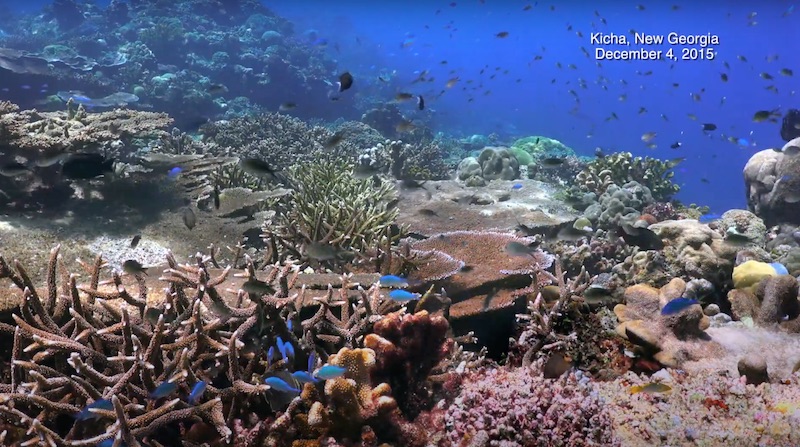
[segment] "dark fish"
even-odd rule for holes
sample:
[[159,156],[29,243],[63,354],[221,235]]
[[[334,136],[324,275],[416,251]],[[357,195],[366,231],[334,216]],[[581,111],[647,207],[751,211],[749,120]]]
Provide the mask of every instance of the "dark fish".
[[143,274],[147,275],[147,268],[144,268],[142,264],[135,260],[130,259],[125,261],[122,265],[123,271],[128,274],[134,275]]
[[503,31],[496,34],[495,37],[500,38],[504,38],[508,37],[509,33],[510,32]]
[[263,281],[259,280],[255,278],[249,278],[244,284],[243,282],[241,289],[247,293],[257,295],[259,296],[267,294],[267,295],[271,295],[275,293],[275,289],[269,284]]
[[724,73],[722,73],[721,72],[720,77],[723,82],[727,82],[728,80],[728,75]]
[[550,158],[545,158],[538,161],[538,164],[543,168],[555,168],[559,167],[563,165],[565,161],[563,158],[553,157],[548,157]]
[[239,164],[240,168],[249,174],[257,176],[264,176],[268,177],[272,180],[278,180],[277,174],[267,162],[257,158],[246,158],[240,160]]
[[212,194],[213,202],[215,209],[219,210],[220,206],[220,192],[218,186],[215,185]]
[[753,119],[754,122],[762,122],[766,120],[774,117],[777,113],[777,109],[776,109],[772,111],[762,110],[758,111],[754,114]]
[[370,178],[378,174],[380,171],[374,167],[367,165],[359,163],[353,169],[353,176],[358,179],[365,179]]
[[507,244],[504,249],[509,255],[517,257],[524,257],[529,256],[538,249],[518,242],[512,241]]
[[319,261],[323,261],[332,260],[336,258],[338,254],[336,248],[326,243],[316,242],[312,242],[306,246],[306,254],[311,258]]
[[338,85],[339,87],[337,91],[342,92],[352,87],[354,80],[353,76],[349,72],[345,72],[340,75]]
[[279,107],[279,111],[287,111],[295,109],[297,106],[295,103],[291,102],[284,102],[286,103],[282,103]]
[[784,68],[780,70],[780,74],[784,76],[793,76],[793,72],[792,70],[787,68]]
[[604,152],[601,147],[596,147],[595,152],[595,156],[598,158],[603,158],[606,156]]
[[762,79],[768,80],[772,80],[773,78],[773,76],[768,73],[764,72],[760,73],[760,75]]
[[438,216],[438,214],[433,210],[425,208],[422,208],[418,210],[418,214],[422,215],[423,216]]
[[188,403],[192,405],[198,404],[197,403],[204,393],[208,384],[204,381],[198,381],[193,387],[188,397]]
[[627,244],[637,246],[645,250],[660,250],[664,248],[664,244],[660,237],[654,232],[646,228],[641,228],[626,224],[621,224],[617,233]]
[[150,394],[150,399],[159,399],[168,396],[177,390],[178,385],[173,382],[164,382],[157,386]]
[[523,7],[523,11],[527,11],[533,8],[532,7],[531,5],[525,5],[527,6]]
[[417,98],[417,106],[419,110],[424,110],[425,106],[425,102],[423,96],[421,95],[420,94]]
[[343,136],[342,132],[337,132],[329,138],[322,146],[326,149],[331,149],[335,147],[344,140],[344,136]]
[[72,179],[90,179],[95,178],[109,172],[113,172],[114,161],[113,157],[108,159],[103,155],[94,153],[76,153],[69,156],[65,161],[62,167],[62,174],[66,177]]
[[56,164],[68,158],[70,154],[66,152],[56,152],[48,155],[44,155],[40,158],[35,161],[34,164],[39,167],[48,167]]
[[705,123],[701,126],[703,127],[703,131],[712,131],[717,129],[717,127],[715,124],[711,123]]
[[217,94],[221,94],[226,92],[229,90],[224,85],[218,84],[212,84],[207,89],[208,93],[213,95]]
[[405,120],[403,120],[395,126],[396,131],[402,133],[406,132],[410,132],[416,129],[416,127],[412,122]]
[[397,93],[395,96],[395,100],[399,102],[409,100],[415,97],[414,96],[413,94],[401,92],[402,93]]
[[152,307],[148,307],[145,311],[144,315],[144,319],[150,323],[154,326],[156,325],[159,319],[163,312],[160,309]]
[[695,304],[699,304],[697,300],[688,298],[681,297],[672,300],[667,303],[661,310],[661,315],[668,315],[677,313]]
[[558,352],[550,355],[543,367],[543,377],[549,379],[554,379],[558,378],[571,369],[572,365],[572,360],[563,353]]
[[182,218],[183,222],[188,229],[191,230],[196,226],[197,219],[195,214],[193,210],[189,207],[185,207],[182,212]]
[[141,235],[137,235],[139,234],[135,235],[131,241],[130,245],[130,249],[131,247],[133,249],[137,247],[141,239]]
[[15,161],[6,163],[0,166],[0,175],[7,177],[14,177],[25,174],[30,172],[29,168],[23,164]]
[[682,143],[677,141],[671,145],[670,144],[670,148],[675,149],[677,149],[681,147],[682,145]]

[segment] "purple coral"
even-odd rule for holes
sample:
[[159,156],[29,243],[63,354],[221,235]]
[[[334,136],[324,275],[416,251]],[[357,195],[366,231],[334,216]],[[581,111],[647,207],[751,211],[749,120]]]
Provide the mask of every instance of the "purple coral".
[[604,404],[588,381],[571,374],[559,380],[544,379],[528,368],[499,369],[482,369],[466,378],[459,396],[445,414],[446,436],[453,446],[475,445],[478,440],[483,441],[477,445],[532,446],[617,446],[613,440],[610,415],[605,410]]

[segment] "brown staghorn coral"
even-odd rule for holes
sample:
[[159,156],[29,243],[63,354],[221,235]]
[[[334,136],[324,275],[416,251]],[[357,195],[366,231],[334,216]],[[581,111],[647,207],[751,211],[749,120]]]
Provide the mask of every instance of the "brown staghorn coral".
[[[213,269],[216,260],[198,255],[193,265],[180,265],[170,256],[163,276],[157,279],[113,273],[109,281],[100,282],[103,263],[101,258],[86,266],[88,278],[84,284],[59,268],[58,247],[51,252],[46,287],[36,288],[18,261],[11,266],[0,256],[0,276],[22,291],[23,300],[13,318],[17,326],[0,322],[0,333],[9,339],[11,369],[0,389],[0,411],[5,417],[6,441],[65,447],[93,444],[116,437],[128,444],[176,445],[169,438],[175,429],[191,433],[213,430],[203,441],[230,439],[232,421],[249,413],[265,423],[266,432],[277,433],[286,428],[287,418],[299,409],[299,403],[291,402],[283,414],[263,405],[263,395],[275,397],[261,378],[294,369],[292,357],[269,364],[260,360],[277,335],[304,352],[316,351],[322,357],[366,334],[374,321],[394,303],[382,297],[376,285],[369,292],[356,288],[357,306],[334,310],[332,285],[327,300],[311,300],[305,286],[298,286],[299,271],[290,265],[273,267],[264,274],[255,271],[251,261],[242,276],[256,279],[265,285],[263,294],[245,293],[231,275],[232,269]],[[290,331],[286,320],[297,319],[303,302],[325,302],[315,316],[294,326],[297,331]],[[203,397],[195,404],[188,404],[183,397],[200,379],[209,383]],[[170,380],[177,384],[177,398],[154,397],[151,393],[158,385]],[[76,421],[64,423],[92,402],[109,402]],[[350,302],[351,285],[344,278],[339,296],[344,303]],[[342,337],[323,337],[326,330]],[[386,392],[375,396],[382,403]],[[294,433],[299,440],[309,433]],[[103,423],[115,419],[117,424]]]

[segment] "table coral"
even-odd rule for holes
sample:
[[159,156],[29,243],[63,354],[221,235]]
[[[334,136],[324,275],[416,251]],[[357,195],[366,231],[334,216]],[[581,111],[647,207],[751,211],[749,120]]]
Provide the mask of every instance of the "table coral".
[[0,106],[0,143],[17,150],[24,156],[36,155],[27,151],[39,151],[43,152],[62,151],[76,152],[98,148],[101,144],[119,140],[129,141],[135,137],[147,137],[156,138],[166,134],[165,130],[173,121],[167,114],[121,109],[97,113],[89,113],[82,107],[69,104],[67,111],[53,112],[38,112],[34,110],[20,111],[14,104],[6,103]]

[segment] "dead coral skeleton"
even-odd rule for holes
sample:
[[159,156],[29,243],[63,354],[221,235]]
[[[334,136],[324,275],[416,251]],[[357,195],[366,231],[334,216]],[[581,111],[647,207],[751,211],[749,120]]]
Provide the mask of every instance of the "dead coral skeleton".
[[517,315],[517,321],[527,326],[518,340],[511,340],[512,343],[528,346],[522,360],[523,366],[530,366],[537,354],[544,351],[548,351],[558,348],[565,349],[569,344],[577,342],[575,332],[566,335],[558,333],[555,329],[555,325],[559,318],[562,318],[566,307],[569,303],[582,295],[589,285],[589,276],[584,269],[574,279],[566,280],[559,260],[555,259],[555,275],[535,266],[534,275],[542,275],[549,278],[553,284],[558,285],[559,295],[554,303],[545,305],[545,301],[541,292],[540,281],[533,281],[530,289],[533,299],[528,301],[527,313]]

